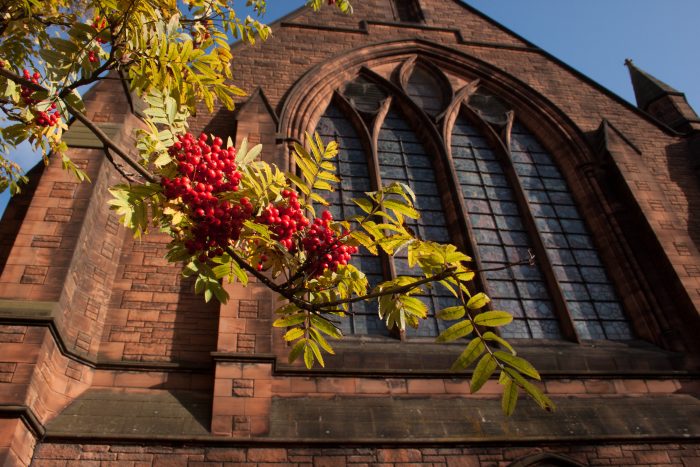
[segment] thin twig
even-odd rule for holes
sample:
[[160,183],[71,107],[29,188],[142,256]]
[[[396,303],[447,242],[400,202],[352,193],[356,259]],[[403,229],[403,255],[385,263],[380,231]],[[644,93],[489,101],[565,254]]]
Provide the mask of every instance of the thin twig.
[[439,281],[448,278],[455,272],[455,268],[449,268],[437,274],[417,281],[407,285],[394,287],[371,293],[363,296],[339,300],[317,304],[313,304],[313,310],[321,310],[330,307],[336,307],[339,305],[354,303],[361,301],[373,299],[392,294],[399,294],[407,292],[427,283]]
[[314,305],[293,295],[284,287],[275,283],[259,271],[252,267],[249,263],[239,256],[231,246],[227,247],[227,252],[237,264],[252,275],[271,290],[278,293],[296,305],[305,310],[310,311],[314,311]]
[[[147,170],[134,160],[123,150],[119,147],[96,125],[81,112],[73,106],[64,100],[63,102],[68,112],[87,127],[105,146],[113,151],[147,181],[153,183],[157,182],[156,178]],[[43,92],[49,92],[46,88],[5,69],[0,68],[0,75],[5,77],[32,90]]]
[[135,178],[135,174],[127,172],[123,167],[123,166],[115,161],[109,149],[107,147],[105,150],[105,155],[115,169],[128,181],[132,183],[139,183],[137,179]]

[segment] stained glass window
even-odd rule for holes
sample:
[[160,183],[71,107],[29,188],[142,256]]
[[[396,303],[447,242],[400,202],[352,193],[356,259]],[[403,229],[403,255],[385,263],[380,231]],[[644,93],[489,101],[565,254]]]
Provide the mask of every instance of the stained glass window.
[[436,116],[442,111],[445,105],[443,93],[439,81],[428,70],[418,65],[412,72],[406,86],[406,92],[412,100],[431,116]]
[[[366,142],[336,104],[331,104],[319,122],[318,131],[325,140],[333,139],[339,142],[340,152],[336,165],[341,179],[336,191],[327,195],[334,218],[345,218],[361,212],[350,199],[383,185],[398,182],[407,183],[417,195],[416,207],[421,213],[420,220],[407,219],[407,225],[421,239],[453,243],[452,233],[469,230],[466,224],[448,226],[446,211],[455,207],[446,191],[452,176],[459,189],[453,195],[463,197],[472,236],[470,240],[484,270],[481,278],[492,299],[492,308],[514,312],[514,322],[500,330],[504,337],[558,339],[563,337],[560,321],[569,312],[576,334],[582,339],[629,339],[633,337],[619,300],[563,177],[552,158],[525,127],[516,122],[511,133],[511,151],[509,155],[491,144],[469,119],[476,118],[501,129],[509,114],[507,104],[485,91],[479,91],[467,102],[476,115],[468,118],[465,113],[458,114],[451,133],[451,157],[454,171],[437,172],[436,155],[428,152],[424,142],[394,102],[384,117],[376,114],[389,95],[397,91],[379,84],[379,78],[360,77],[345,87],[344,92],[351,105],[362,112],[363,119],[379,118],[375,152],[379,174],[371,170],[372,136]],[[394,99],[412,99],[427,115],[436,116],[446,105],[440,81],[426,69],[417,65],[408,81],[405,96],[390,96]],[[450,293],[438,284],[424,290],[422,297],[429,310],[429,316],[416,331],[408,329],[407,336],[434,336],[450,325],[435,318],[435,311],[457,303]],[[372,285],[390,278],[386,265],[392,265],[396,275],[419,276],[408,266],[406,252],[399,252],[384,265],[381,259],[361,250],[352,262],[367,274]],[[363,335],[388,335],[385,325],[378,319],[376,302],[353,305],[351,319],[341,321],[345,333]],[[536,244],[547,252],[535,266],[514,266],[510,264],[527,258]]]

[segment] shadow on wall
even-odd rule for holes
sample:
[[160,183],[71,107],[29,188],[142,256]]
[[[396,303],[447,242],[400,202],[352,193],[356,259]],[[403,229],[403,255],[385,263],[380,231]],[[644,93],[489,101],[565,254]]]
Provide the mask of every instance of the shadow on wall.
[[212,134],[219,137],[225,142],[229,136],[235,144],[235,139],[237,124],[236,115],[242,103],[239,103],[234,111],[230,111],[224,108],[218,109],[213,115],[207,114],[209,118],[205,126],[201,128],[196,124],[191,125],[191,131],[195,136],[199,134],[200,131],[208,135]]
[[29,183],[22,187],[22,192],[11,199],[4,213],[0,219],[0,276],[3,271],[17,236],[22,225],[41,177],[46,167],[44,163],[39,163],[25,175],[29,178]]
[[211,360],[211,352],[216,351],[217,347],[219,314],[220,304],[214,299],[206,304],[203,295],[194,293],[194,278],[187,278],[179,277],[179,285],[178,300],[174,310],[175,315],[172,338],[171,359],[176,362],[189,363],[204,363],[209,364]]
[[110,303],[110,313],[101,351],[105,360],[142,361],[167,362],[211,366],[211,351],[216,350],[219,312],[218,302],[205,303],[203,297],[194,293],[194,279],[181,277],[182,264],[171,264],[165,258],[170,237],[164,234],[151,233],[140,240],[126,237]]
[[[670,178],[681,191],[683,195],[667,192],[673,205],[680,205],[679,207],[687,212],[687,231],[694,244],[696,250],[700,250],[700,134],[689,140],[669,145],[666,150],[666,158]],[[693,254],[689,246],[677,245],[679,254]]]

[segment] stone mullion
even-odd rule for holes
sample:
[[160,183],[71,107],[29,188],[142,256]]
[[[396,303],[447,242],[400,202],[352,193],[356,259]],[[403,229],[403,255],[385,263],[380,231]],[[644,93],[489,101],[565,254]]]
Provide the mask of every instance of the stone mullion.
[[[468,214],[468,210],[464,198],[452,155],[452,149],[451,138],[452,128],[462,107],[461,103],[453,102],[448,108],[444,119],[443,130],[443,138],[446,156],[445,175],[448,179],[449,185],[453,192],[454,205],[458,220],[458,228],[463,237],[463,243],[462,248],[470,254],[477,270],[483,269],[483,267],[477,245],[471,241],[475,238]],[[479,289],[490,296],[488,284],[483,278],[481,274],[476,274],[475,277]],[[462,101],[467,98],[460,93],[456,99]]]
[[[370,164],[370,175],[373,179],[375,186],[379,189],[383,186],[379,164],[379,160],[378,137],[385,118],[388,113],[392,103],[392,98],[388,97],[382,104],[375,118],[371,136],[372,150]],[[385,268],[385,277],[388,275],[392,280],[397,277],[395,265],[391,257],[380,251],[382,262]]]

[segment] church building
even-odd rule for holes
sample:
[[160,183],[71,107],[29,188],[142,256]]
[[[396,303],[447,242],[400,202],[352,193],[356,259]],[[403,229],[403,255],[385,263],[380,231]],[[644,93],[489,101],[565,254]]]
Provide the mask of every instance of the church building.
[[[79,183],[55,161],[31,170],[29,187],[11,201],[0,224],[0,465],[23,466],[425,465],[479,467],[622,465],[700,466],[700,119],[680,92],[627,61],[637,105],[632,105],[559,60],[459,0],[361,0],[350,17],[325,7],[319,14],[303,8],[271,24],[274,36],[259,45],[234,47],[234,81],[250,93],[232,110],[201,111],[191,121],[191,130],[263,144],[263,159],[293,170],[292,146],[314,132],[341,145],[336,166],[342,181],[328,197],[335,218],[356,214],[351,198],[398,180],[414,189],[421,218],[410,226],[421,238],[452,243],[474,259],[476,287],[492,298],[492,307],[513,312],[516,319],[501,332],[543,374],[541,387],[558,408],[546,413],[523,395],[511,418],[501,412],[501,387],[492,379],[474,396],[469,391],[470,372],[448,371],[465,343],[435,344],[445,324],[434,316],[447,300],[437,288],[430,291],[431,312],[419,328],[398,336],[384,327],[373,304],[356,305],[343,324],[344,337],[323,369],[288,363],[282,330],[271,326],[277,296],[259,283],[226,285],[231,298],[227,304],[207,303],[164,257],[169,237],[155,232],[136,240],[108,207],[109,187],[121,181],[99,140],[77,123],[66,133],[70,157],[89,174],[92,183]],[[140,107],[119,79],[109,77],[92,88],[85,97],[88,117],[124,148],[133,148]],[[358,256],[354,261],[373,283],[412,273],[405,257]],[[533,253],[534,266],[504,267]]]

